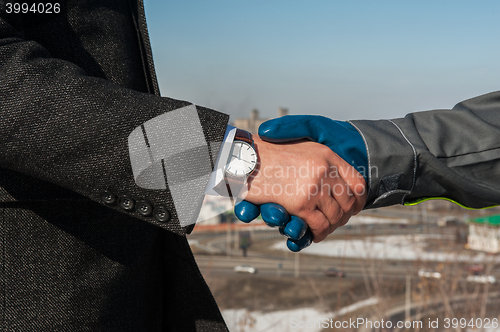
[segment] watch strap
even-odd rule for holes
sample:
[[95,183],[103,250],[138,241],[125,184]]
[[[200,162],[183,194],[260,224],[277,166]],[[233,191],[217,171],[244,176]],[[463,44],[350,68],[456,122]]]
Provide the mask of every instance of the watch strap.
[[245,142],[253,146],[254,146],[254,142],[252,136],[253,135],[249,132],[248,131],[237,128],[236,131],[234,140],[244,141]]

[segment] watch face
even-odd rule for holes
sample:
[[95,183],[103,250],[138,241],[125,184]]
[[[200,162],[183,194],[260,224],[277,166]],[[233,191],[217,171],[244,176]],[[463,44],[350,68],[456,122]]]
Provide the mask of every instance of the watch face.
[[253,147],[249,144],[245,142],[241,141],[235,141],[232,147],[226,169],[226,172],[233,176],[240,177],[246,176],[252,172],[255,168],[257,164],[257,157],[256,152]]

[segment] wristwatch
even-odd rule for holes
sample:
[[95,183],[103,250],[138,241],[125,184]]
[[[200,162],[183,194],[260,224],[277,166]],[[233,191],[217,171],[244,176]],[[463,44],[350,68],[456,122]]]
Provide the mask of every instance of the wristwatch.
[[252,136],[249,132],[241,129],[236,129],[236,133],[231,148],[227,162],[225,166],[224,179],[219,185],[218,192],[220,193],[223,187],[230,197],[237,197],[243,190],[246,186],[248,178],[257,171],[258,157]]

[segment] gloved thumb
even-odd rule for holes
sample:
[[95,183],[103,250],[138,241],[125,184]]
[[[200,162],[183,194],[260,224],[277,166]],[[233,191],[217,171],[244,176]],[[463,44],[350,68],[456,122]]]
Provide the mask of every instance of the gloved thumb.
[[368,160],[366,147],[363,139],[360,133],[348,122],[333,120],[327,117],[311,115],[290,115],[266,121],[260,125],[258,133],[261,139],[273,143],[281,143],[305,139],[325,145],[356,169],[367,179]]
[[274,143],[287,142],[297,140],[306,139],[317,142],[321,132],[318,127],[317,118],[324,118],[319,116],[299,115],[289,115],[286,116],[266,121],[260,125],[258,132],[259,136],[264,140]]

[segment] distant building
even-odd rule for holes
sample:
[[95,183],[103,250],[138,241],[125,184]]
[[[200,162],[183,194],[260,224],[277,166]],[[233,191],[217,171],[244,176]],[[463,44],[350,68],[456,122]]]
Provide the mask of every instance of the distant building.
[[[260,124],[270,119],[268,118],[259,118],[259,112],[257,109],[253,109],[250,113],[250,118],[238,118],[234,120],[234,126],[241,129],[248,131],[252,133],[257,133]],[[279,107],[278,112],[278,117],[284,116],[288,114],[288,109]]]
[[500,252],[500,215],[495,215],[484,217],[469,220],[469,225],[468,246],[470,249],[492,253],[496,253]]

